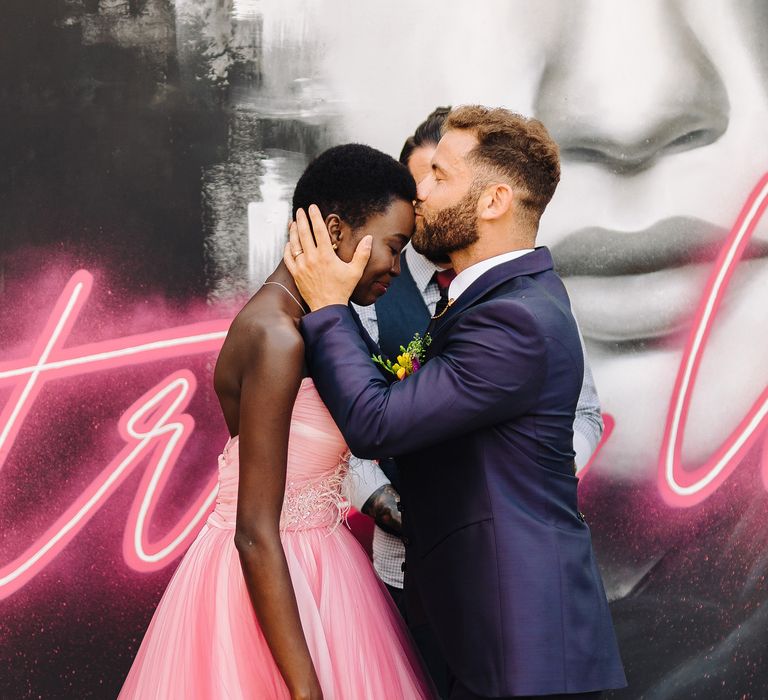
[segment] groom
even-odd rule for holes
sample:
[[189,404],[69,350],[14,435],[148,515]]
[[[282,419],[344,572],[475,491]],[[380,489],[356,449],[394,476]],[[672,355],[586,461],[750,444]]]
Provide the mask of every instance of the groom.
[[349,265],[335,256],[317,208],[310,208],[317,246],[303,211],[298,213],[285,258],[311,311],[301,322],[310,370],[319,391],[355,455],[371,457],[396,456],[400,467],[408,596],[433,629],[451,670],[451,698],[563,697],[592,699],[603,689],[624,687],[625,680],[600,576],[593,555],[589,530],[577,507],[577,481],[573,471],[572,425],[583,374],[582,351],[565,289],[553,269],[549,250],[534,246],[539,220],[559,181],[558,148],[540,123],[498,108],[461,107],[450,113],[432,162],[432,174],[419,184],[414,248],[435,260],[447,254],[457,274],[449,289],[449,306],[433,318],[427,361],[414,375],[389,385],[369,358],[375,347],[364,339],[346,304],[367,259],[370,240],[364,239]]

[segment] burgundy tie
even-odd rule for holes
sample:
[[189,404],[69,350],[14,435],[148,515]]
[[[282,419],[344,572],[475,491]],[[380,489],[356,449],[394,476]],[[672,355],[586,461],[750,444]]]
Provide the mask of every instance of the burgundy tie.
[[433,277],[438,286],[440,294],[440,298],[437,303],[434,316],[439,316],[444,311],[448,304],[448,293],[451,282],[456,276],[454,269],[445,269],[436,272]]

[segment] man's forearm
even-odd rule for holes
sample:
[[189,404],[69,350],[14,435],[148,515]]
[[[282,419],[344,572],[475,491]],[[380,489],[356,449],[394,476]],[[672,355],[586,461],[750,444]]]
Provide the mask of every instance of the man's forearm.
[[364,459],[351,455],[349,459],[349,469],[342,486],[343,494],[358,511],[362,512],[365,504],[373,493],[391,482],[376,461]]
[[388,533],[400,536],[402,530],[402,521],[399,506],[399,495],[390,483],[378,488],[368,499],[362,509],[363,513],[373,518],[377,525]]
[[585,380],[576,410],[573,428],[574,432],[573,444],[575,453],[575,461],[579,469],[587,464],[596,450],[604,430],[604,426],[599,401],[590,376],[588,381],[585,373]]
[[573,441],[577,468],[581,469],[587,464],[596,450],[603,434],[604,426],[599,398],[583,339],[579,330],[580,338],[584,360],[584,373],[582,385],[576,409],[574,425],[574,437]]
[[[448,438],[455,438],[484,425],[490,425],[523,413],[533,404],[544,375],[544,341],[534,317],[524,309],[514,308],[510,301],[499,299],[483,305],[482,309],[468,313],[452,327],[451,341],[440,354],[422,365],[421,369],[401,382],[389,383],[376,368],[349,308],[336,305],[307,315],[301,321],[310,373],[320,394],[354,454],[368,458],[409,453]],[[481,333],[485,340],[478,352],[478,338]],[[510,369],[510,356],[515,358]],[[417,431],[408,427],[419,425]]]

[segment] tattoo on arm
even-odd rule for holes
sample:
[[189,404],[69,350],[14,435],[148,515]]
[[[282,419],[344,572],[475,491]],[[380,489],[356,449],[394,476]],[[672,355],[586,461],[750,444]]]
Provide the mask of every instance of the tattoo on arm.
[[400,511],[398,507],[399,501],[399,495],[390,483],[378,488],[367,500],[362,509],[363,513],[373,518],[377,525],[390,534],[400,536],[402,531],[402,521]]

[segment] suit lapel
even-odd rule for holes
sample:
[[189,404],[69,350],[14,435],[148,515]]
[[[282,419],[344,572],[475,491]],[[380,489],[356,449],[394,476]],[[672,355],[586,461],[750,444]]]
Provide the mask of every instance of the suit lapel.
[[[471,284],[460,296],[456,302],[449,306],[443,315],[439,318],[432,320],[428,331],[434,340],[452,326],[452,321],[456,319],[459,314],[476,303],[499,286],[517,277],[536,274],[553,268],[553,261],[548,248],[542,246],[537,248],[532,252],[510,261],[497,265],[486,272]],[[428,353],[430,357],[434,353]]]

